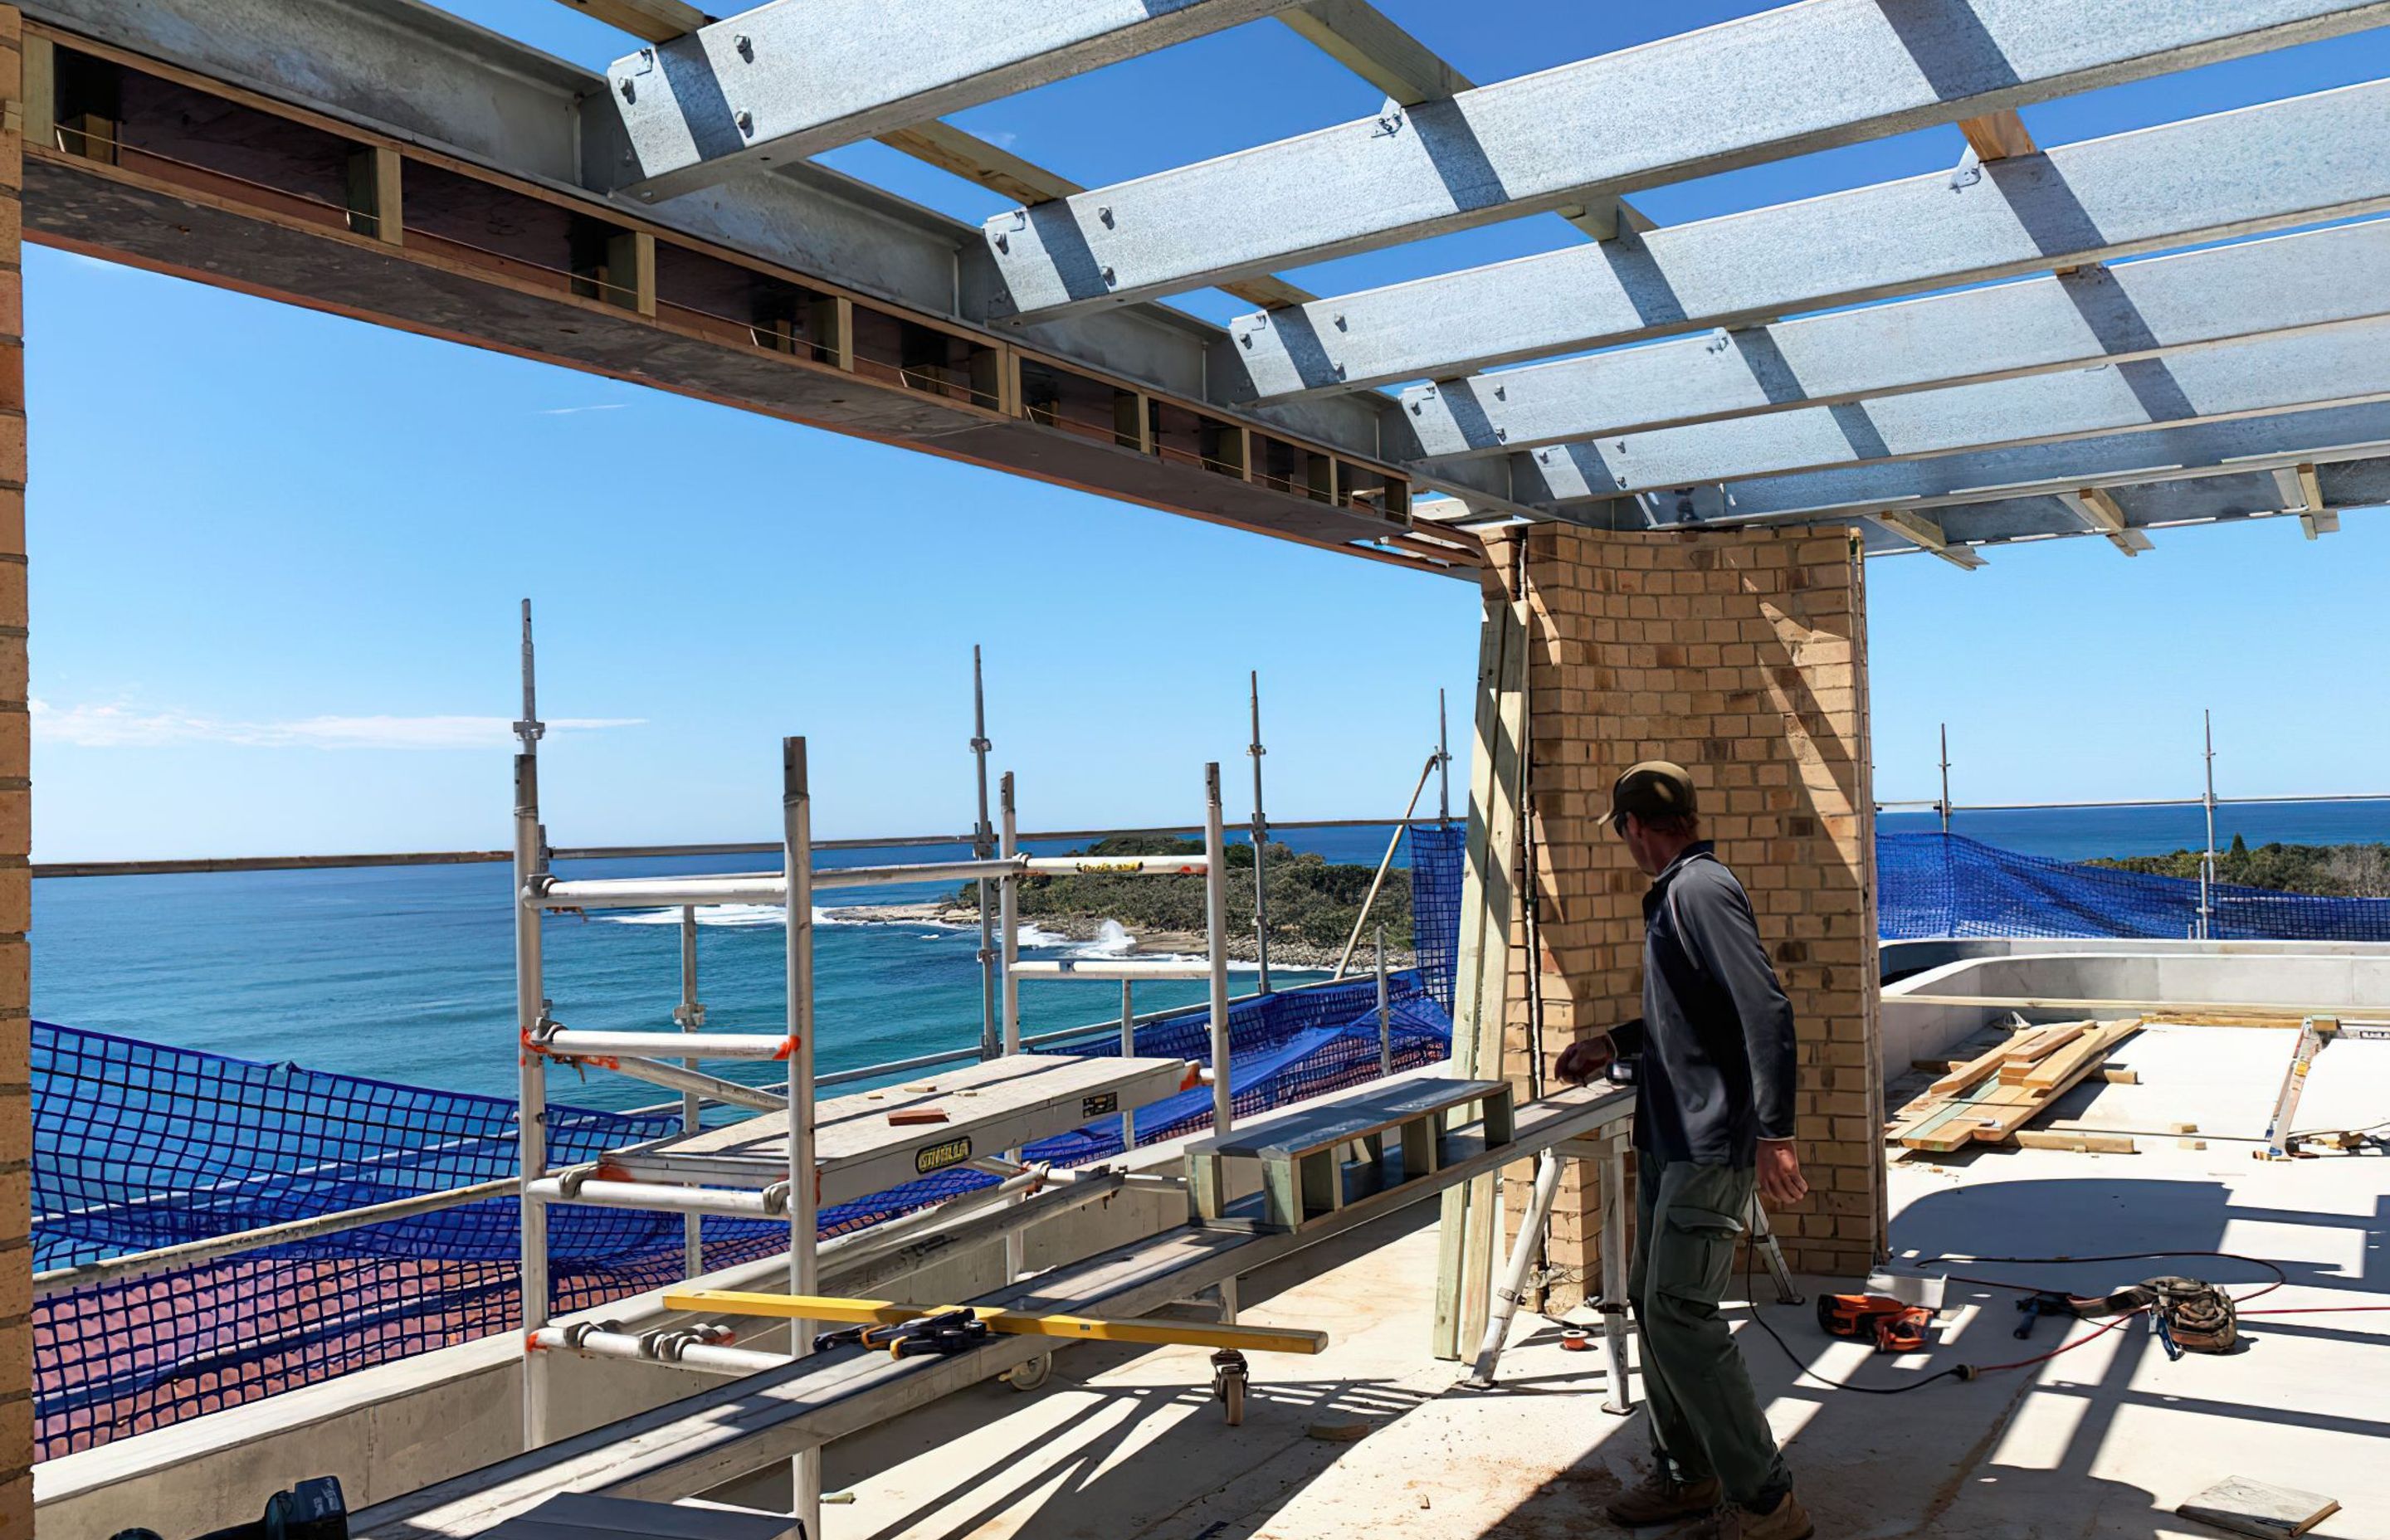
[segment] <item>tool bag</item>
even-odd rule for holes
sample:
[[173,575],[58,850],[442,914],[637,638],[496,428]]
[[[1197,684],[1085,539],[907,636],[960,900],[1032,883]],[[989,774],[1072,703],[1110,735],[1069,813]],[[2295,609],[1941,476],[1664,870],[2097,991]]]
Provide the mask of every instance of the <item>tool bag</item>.
[[2103,1313],[2119,1314],[2146,1308],[2158,1315],[2176,1346],[2188,1353],[2229,1354],[2238,1346],[2237,1309],[2229,1294],[2204,1280],[2165,1275],[2111,1293],[2102,1303]]

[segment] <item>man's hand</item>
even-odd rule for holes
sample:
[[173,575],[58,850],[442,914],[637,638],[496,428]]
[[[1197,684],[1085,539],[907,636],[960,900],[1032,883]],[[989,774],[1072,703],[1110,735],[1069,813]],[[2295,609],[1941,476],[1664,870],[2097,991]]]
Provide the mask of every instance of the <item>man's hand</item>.
[[1581,1086],[1600,1076],[1616,1056],[1607,1033],[1572,1043],[1560,1055],[1556,1067],[1557,1076],[1571,1084]]
[[1756,1167],[1757,1186],[1760,1196],[1771,1210],[1786,1209],[1797,1203],[1808,1193],[1808,1186],[1801,1172],[1794,1144],[1789,1140],[1763,1140],[1757,1146]]

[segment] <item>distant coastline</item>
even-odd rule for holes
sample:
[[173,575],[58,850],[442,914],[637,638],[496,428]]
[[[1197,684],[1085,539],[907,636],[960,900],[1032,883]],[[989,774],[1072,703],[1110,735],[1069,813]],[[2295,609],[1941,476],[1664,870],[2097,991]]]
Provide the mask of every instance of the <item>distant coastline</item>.
[[[2390,843],[2368,842],[2320,844],[2267,843],[2253,847],[2237,832],[2217,855],[2215,880],[2229,885],[2335,897],[2390,897]],[[2184,848],[2162,854],[2093,858],[2087,865],[2185,879],[2198,879],[2205,851]]]
[[[1103,915],[1039,913],[1033,918],[1036,930],[1081,944],[1104,943],[1116,932],[1126,941],[1117,955],[1130,956],[1200,956],[1205,954],[1205,939],[1201,932],[1127,924]],[[893,926],[928,924],[971,929],[979,923],[976,908],[938,902],[922,903],[841,905],[829,910],[842,923]],[[1324,944],[1295,937],[1273,936],[1269,957],[1274,966],[1301,970],[1330,970],[1336,966],[1343,943]],[[1415,960],[1407,917],[1400,932],[1387,926],[1387,962],[1390,969],[1409,969]],[[1258,947],[1250,925],[1237,926],[1232,914],[1232,928],[1226,950],[1230,959],[1248,964],[1258,960]],[[1369,936],[1355,951],[1353,969],[1363,972],[1375,967]]]

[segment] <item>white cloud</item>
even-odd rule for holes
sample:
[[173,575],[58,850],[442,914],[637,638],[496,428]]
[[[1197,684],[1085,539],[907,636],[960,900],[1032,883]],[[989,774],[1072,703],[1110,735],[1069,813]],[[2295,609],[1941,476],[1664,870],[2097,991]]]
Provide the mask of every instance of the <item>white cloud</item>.
[[562,416],[625,409],[629,403],[611,403],[543,409],[535,409],[533,415],[551,416]]
[[[78,705],[60,708],[36,699],[30,703],[32,733],[36,742],[84,748],[149,748],[188,743],[225,743],[242,747],[393,750],[486,750],[508,748],[514,741],[509,719],[498,716],[441,715],[328,715],[264,722],[225,720],[176,711],[152,711],[116,705]],[[645,719],[562,719],[547,722],[550,732],[572,732],[641,725]]]

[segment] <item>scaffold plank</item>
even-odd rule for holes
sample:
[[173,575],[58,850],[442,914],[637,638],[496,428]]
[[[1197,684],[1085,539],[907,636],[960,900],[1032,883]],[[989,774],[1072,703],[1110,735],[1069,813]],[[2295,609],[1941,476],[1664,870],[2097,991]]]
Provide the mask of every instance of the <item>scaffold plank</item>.
[[[1046,1138],[1174,1095],[1190,1084],[1191,1066],[1182,1059],[1021,1054],[932,1072],[921,1079],[816,1103],[816,1155],[822,1205],[835,1205]],[[759,1189],[787,1179],[786,1112],[766,1112],[721,1127],[679,1134],[609,1153],[603,1165],[632,1179]],[[899,1123],[892,1118],[941,1111],[944,1121]]]
[[[360,1540],[422,1540],[471,1536],[561,1492],[590,1492],[661,1501],[695,1495],[988,1379],[1052,1348],[1051,1340],[1007,1336],[962,1355],[893,1360],[884,1354],[845,1349],[752,1377],[502,1461],[357,1514],[351,1530]],[[1520,1110],[1512,1143],[1488,1148],[1468,1129],[1452,1136],[1454,1162],[1428,1178],[1360,1199],[1301,1233],[1262,1236],[1185,1227],[1045,1273],[970,1303],[1036,1310],[1067,1308],[1117,1317],[1139,1315],[1411,1205],[1444,1187],[1486,1174],[1557,1143],[1617,1127],[1632,1116],[1630,1088],[1570,1089]]]

